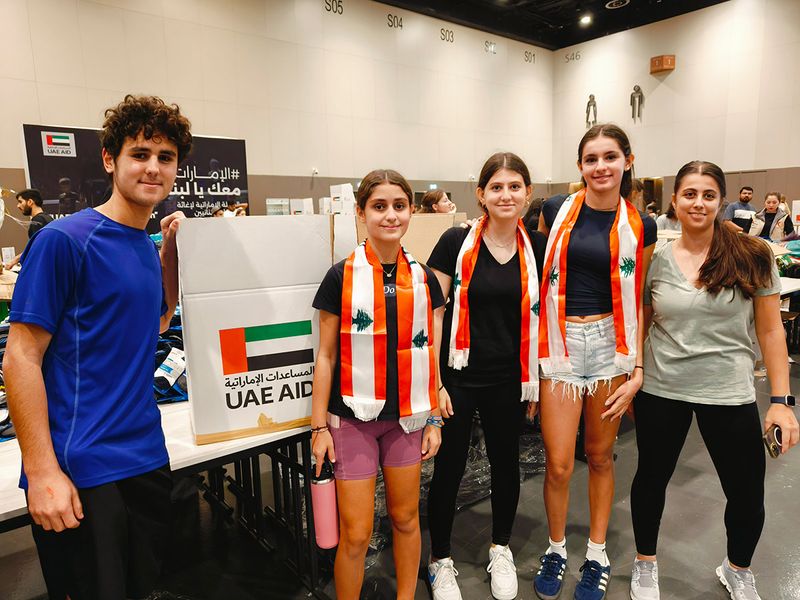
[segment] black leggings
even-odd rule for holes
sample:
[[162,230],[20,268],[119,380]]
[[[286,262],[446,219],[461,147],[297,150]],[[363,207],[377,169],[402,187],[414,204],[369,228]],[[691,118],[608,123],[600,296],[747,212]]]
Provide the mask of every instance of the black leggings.
[[659,528],[665,502],[666,487],[674,471],[694,414],[697,418],[698,426],[721,482],[727,501],[724,519],[726,525],[728,559],[738,567],[749,567],[764,524],[764,496],[765,454],[761,439],[761,425],[756,403],[728,406],[706,405],[663,398],[640,391],[634,401],[638,460],[638,467],[631,489],[631,509],[637,551],[643,555],[655,555]]
[[519,437],[526,403],[520,402],[521,392],[519,381],[490,387],[472,388],[448,386],[454,412],[442,429],[442,444],[435,458],[434,472],[428,499],[428,518],[432,544],[432,556],[438,559],[451,556],[450,541],[455,511],[456,498],[466,463],[474,412],[477,408],[481,419],[491,474],[492,544],[508,545],[518,505],[520,486],[519,459]]

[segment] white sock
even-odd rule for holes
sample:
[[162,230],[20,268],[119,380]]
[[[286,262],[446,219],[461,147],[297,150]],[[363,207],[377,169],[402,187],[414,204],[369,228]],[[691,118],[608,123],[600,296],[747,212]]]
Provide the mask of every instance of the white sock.
[[559,554],[562,558],[567,559],[566,540],[565,538],[558,542],[555,541],[548,537],[549,541],[549,547],[546,554],[554,553]]
[[606,552],[606,543],[599,544],[595,543],[589,538],[586,555],[587,560],[592,560],[598,562],[603,568],[610,565]]

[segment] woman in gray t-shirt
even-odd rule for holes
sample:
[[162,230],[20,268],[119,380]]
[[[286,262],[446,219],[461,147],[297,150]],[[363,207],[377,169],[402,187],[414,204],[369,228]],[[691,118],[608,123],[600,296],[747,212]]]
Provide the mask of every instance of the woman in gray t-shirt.
[[676,465],[694,415],[726,496],[727,556],[715,572],[735,600],[758,600],[750,564],[764,524],[764,488],[765,460],[753,380],[753,352],[748,331],[753,322],[770,378],[772,402],[764,421],[765,429],[776,423],[783,431],[783,453],[798,442],[798,423],[790,406],[787,348],[779,310],[780,282],[772,253],[763,241],[722,228],[716,218],[725,190],[724,172],[712,163],[696,161],[683,166],[676,177],[672,204],[682,227],[681,237],[655,254],[647,277],[645,289],[645,322],[650,331],[644,345],[644,383],[634,403],[639,461],[631,492],[631,508],[637,551],[631,581],[631,597],[635,600],[659,599],[656,548],[666,489]]

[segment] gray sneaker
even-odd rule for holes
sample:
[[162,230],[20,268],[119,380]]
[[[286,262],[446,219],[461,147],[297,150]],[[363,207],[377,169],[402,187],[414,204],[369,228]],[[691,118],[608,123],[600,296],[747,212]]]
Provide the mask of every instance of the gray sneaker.
[[750,569],[742,570],[738,570],[731,568],[728,560],[726,557],[721,566],[716,568],[716,573],[721,583],[728,591],[732,600],[761,600],[755,586],[754,575]]
[[658,569],[657,562],[653,561],[635,560],[633,565],[630,588],[630,596],[632,600],[660,600],[660,595],[658,581]]

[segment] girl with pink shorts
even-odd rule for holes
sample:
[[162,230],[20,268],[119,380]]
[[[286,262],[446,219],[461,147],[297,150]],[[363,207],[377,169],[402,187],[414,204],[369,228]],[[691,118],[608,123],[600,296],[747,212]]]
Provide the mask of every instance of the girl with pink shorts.
[[439,374],[438,370],[439,338],[433,334],[441,330],[444,300],[437,278],[400,246],[411,217],[412,190],[404,177],[393,170],[376,170],[364,177],[357,192],[357,218],[366,226],[367,238],[348,258],[329,269],[312,303],[319,310],[320,342],[314,373],[312,407],[312,449],[319,471],[326,456],[334,464],[339,511],[340,539],[333,572],[338,600],[357,600],[363,583],[365,557],[372,532],[377,469],[382,467],[386,490],[387,507],[393,530],[393,550],[397,581],[397,598],[411,600],[415,590],[421,550],[419,511],[420,461],[434,457],[440,445],[442,420],[438,407]]

